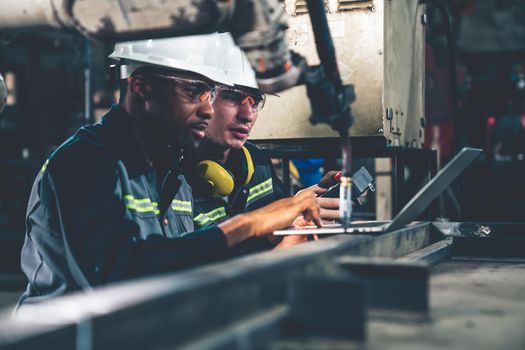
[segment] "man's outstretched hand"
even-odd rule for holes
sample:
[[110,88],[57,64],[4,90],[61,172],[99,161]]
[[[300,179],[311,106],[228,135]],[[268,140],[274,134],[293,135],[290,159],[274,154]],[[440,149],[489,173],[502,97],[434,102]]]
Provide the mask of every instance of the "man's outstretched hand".
[[[321,209],[320,213],[320,217],[324,220],[331,221],[340,219],[339,210],[339,198],[319,197],[327,192],[329,188],[335,185],[339,182],[341,175],[341,171],[328,171],[323,177],[317,185],[314,185],[306,189],[309,190],[314,191],[318,197],[317,200]],[[302,190],[297,193],[298,194],[305,190]]]
[[270,235],[274,230],[284,229],[292,226],[297,217],[301,216],[307,221],[321,227],[320,209],[315,192],[307,189],[302,191],[291,198],[287,198],[276,201],[262,208],[246,213],[238,215],[218,225],[220,229],[224,232],[228,245],[233,246],[250,237],[260,237]]

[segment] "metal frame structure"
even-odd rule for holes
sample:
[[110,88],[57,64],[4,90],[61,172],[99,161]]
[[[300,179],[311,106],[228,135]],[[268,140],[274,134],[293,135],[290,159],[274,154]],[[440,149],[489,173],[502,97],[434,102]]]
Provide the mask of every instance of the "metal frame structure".
[[[416,163],[428,173],[428,179],[432,178],[437,172],[437,152],[433,150],[388,145],[386,139],[382,136],[369,136],[365,137],[352,137],[352,158],[390,158],[392,162],[392,201],[393,215],[397,214],[414,193],[406,192],[405,171],[405,165]],[[317,138],[266,140],[257,140],[251,141],[265,151],[270,157],[283,159],[283,163],[288,164],[289,159],[298,158],[316,158],[320,157],[337,158],[341,156],[340,138]],[[290,188],[289,175],[289,169],[285,165],[283,173],[284,182],[288,189]],[[429,220],[432,213],[429,213]]]

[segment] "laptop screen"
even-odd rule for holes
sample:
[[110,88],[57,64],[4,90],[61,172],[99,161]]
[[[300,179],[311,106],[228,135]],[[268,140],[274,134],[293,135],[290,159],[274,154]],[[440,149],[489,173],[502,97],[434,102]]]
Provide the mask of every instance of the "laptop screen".
[[408,224],[417,218],[418,215],[422,212],[463,172],[482,151],[481,149],[465,147],[450,161],[415,195],[411,199],[395,217],[390,224],[387,229],[392,230],[398,229]]

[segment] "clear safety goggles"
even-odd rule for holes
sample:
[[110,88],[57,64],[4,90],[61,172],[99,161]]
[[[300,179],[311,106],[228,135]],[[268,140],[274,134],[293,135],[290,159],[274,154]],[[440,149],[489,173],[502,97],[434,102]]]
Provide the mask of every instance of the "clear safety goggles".
[[174,89],[176,93],[194,103],[199,103],[209,101],[209,103],[213,103],[217,96],[218,88],[215,84],[206,82],[201,80],[177,77],[165,75],[156,74],[154,75],[149,75],[152,77],[165,79],[170,81],[174,83]]
[[217,101],[225,104],[230,107],[235,108],[239,107],[243,105],[247,105],[251,108],[252,112],[256,112],[261,111],[264,106],[265,102],[265,95],[255,92],[248,92],[238,89],[230,87],[224,86],[220,86],[218,89],[218,97]]

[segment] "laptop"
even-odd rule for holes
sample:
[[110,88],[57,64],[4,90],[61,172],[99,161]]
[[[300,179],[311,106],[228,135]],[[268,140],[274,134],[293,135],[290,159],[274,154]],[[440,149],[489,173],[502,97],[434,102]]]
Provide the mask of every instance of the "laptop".
[[403,208],[392,221],[376,221],[372,222],[351,224],[345,228],[340,224],[334,224],[326,225],[321,228],[314,226],[308,226],[300,228],[293,228],[275,231],[273,235],[308,234],[322,234],[361,233],[383,232],[392,231],[404,227],[416,219],[418,215],[422,212],[465,170],[482,151],[481,149],[465,147],[420,190]]

